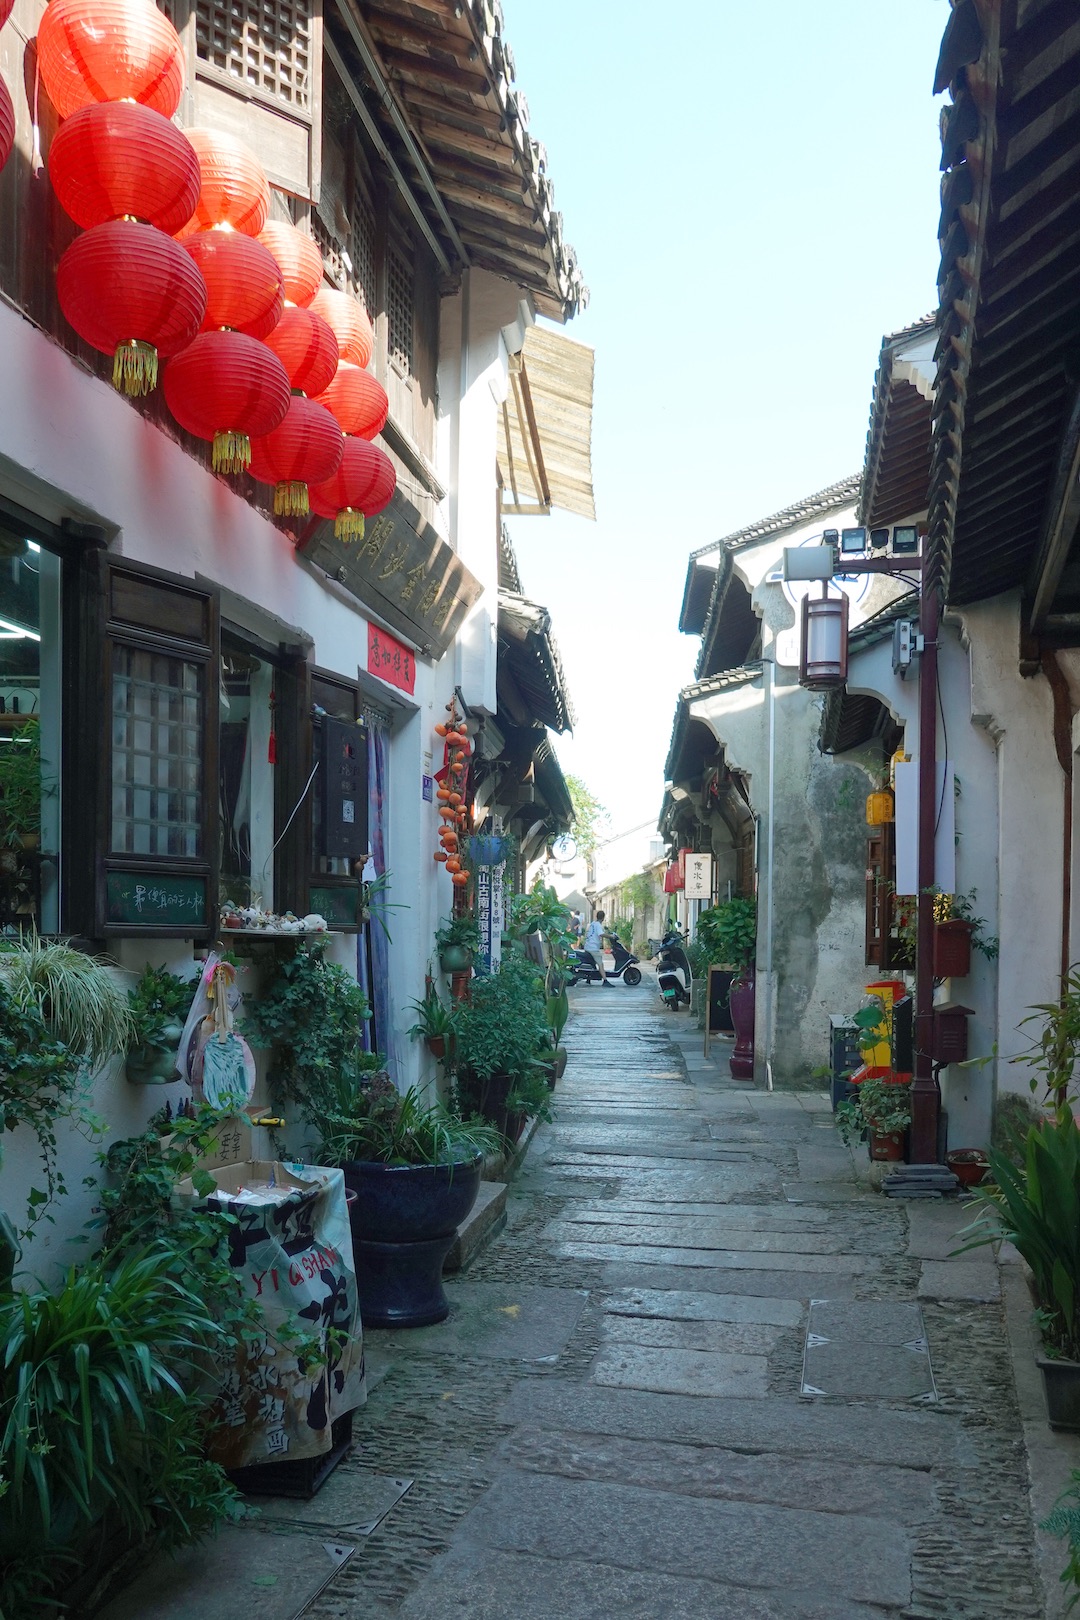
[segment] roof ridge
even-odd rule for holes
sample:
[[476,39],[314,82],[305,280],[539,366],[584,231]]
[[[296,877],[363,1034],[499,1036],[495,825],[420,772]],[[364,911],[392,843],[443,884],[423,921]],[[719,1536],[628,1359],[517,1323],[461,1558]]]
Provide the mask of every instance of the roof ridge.
[[797,501],[785,508],[690,553],[691,562],[723,547],[731,549],[761,539],[835,507],[846,504],[858,494],[862,473],[849,475],[835,483]]

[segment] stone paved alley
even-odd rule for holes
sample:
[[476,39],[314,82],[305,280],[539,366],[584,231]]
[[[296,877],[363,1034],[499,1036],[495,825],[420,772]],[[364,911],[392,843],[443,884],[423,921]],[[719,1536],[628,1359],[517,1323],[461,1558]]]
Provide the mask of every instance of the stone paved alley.
[[[337,1476],[338,1492],[367,1470],[415,1481],[311,1611],[322,1620],[397,1614],[405,1620],[592,1620],[615,1615],[700,1620],[848,1620],[879,1615],[1033,1619],[1044,1612],[1036,1581],[1022,1444],[992,1262],[947,1262],[950,1232],[965,1218],[954,1206],[892,1204],[858,1186],[823,1096],[765,1094],[719,1079],[700,1059],[700,1036],[661,1012],[644,987],[640,994],[578,990],[556,1122],[538,1131],[510,1198],[508,1227],[453,1286],[450,1321],[417,1333],[370,1335],[373,1388],[358,1427],[361,1444]],[[801,1396],[809,1309],[815,1311],[804,1382],[824,1393]],[[949,1291],[984,1296],[946,1303]]]

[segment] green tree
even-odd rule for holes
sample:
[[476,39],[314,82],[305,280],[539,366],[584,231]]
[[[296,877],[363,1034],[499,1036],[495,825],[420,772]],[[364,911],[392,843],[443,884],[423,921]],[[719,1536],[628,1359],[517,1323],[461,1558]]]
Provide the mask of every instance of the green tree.
[[582,779],[574,775],[566,775],[566,782],[574,813],[573,835],[580,855],[588,858],[593,856],[599,844],[610,832],[610,818],[607,810],[587,787]]

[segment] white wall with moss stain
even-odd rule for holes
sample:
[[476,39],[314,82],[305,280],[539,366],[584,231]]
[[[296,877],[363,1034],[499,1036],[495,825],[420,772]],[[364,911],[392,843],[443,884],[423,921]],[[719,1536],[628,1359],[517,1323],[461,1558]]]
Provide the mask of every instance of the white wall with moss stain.
[[[864,964],[865,837],[864,800],[873,780],[858,760],[837,764],[819,753],[821,698],[799,687],[790,652],[797,617],[777,578],[784,549],[820,539],[824,527],[842,527],[855,521],[850,507],[734,552],[733,563],[761,620],[763,673],[752,681],[728,691],[707,694],[690,702],[690,715],[706,722],[724,748],[728,766],[747,775],[752,808],[758,820],[758,927],[755,1059],[757,1080],[780,1086],[806,1086],[812,1069],[829,1061],[829,1015],[854,1009],[870,976]],[[851,611],[855,625],[903,589],[895,581],[875,579]],[[773,821],[769,881],[770,809]]]

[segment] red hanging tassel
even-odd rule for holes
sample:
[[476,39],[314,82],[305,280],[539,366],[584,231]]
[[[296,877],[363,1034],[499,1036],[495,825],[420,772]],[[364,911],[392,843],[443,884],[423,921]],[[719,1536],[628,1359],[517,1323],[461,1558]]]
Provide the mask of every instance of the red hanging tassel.
[[271,719],[271,728],[268,743],[268,762],[271,766],[275,766],[277,762],[277,744],[275,724],[275,718],[276,694],[272,689],[269,700]]

